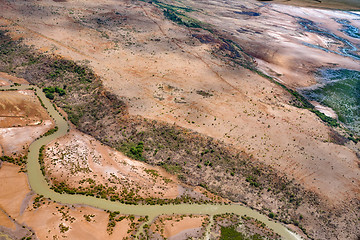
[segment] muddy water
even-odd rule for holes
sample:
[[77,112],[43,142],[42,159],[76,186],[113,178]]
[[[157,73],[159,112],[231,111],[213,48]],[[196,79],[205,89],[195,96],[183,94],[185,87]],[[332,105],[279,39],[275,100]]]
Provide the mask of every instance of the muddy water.
[[[39,150],[42,145],[46,145],[50,142],[66,134],[69,128],[68,124],[56,110],[50,101],[46,98],[44,93],[37,87],[27,85],[13,87],[13,89],[26,89],[33,87],[58,127],[58,131],[51,135],[38,139],[31,144],[29,148],[27,168],[28,177],[31,188],[38,194],[55,201],[66,204],[83,204],[102,209],[113,211],[118,211],[122,214],[129,214],[145,216],[149,216],[149,224],[156,216],[164,214],[202,214],[211,216],[216,214],[231,213],[250,216],[261,221],[285,239],[301,239],[291,232],[284,226],[279,223],[269,220],[267,216],[263,215],[258,212],[247,207],[236,204],[226,205],[199,204],[159,205],[128,205],[103,199],[88,196],[80,195],[59,194],[50,189],[46,181],[41,172],[38,160]],[[2,87],[1,89],[9,89],[12,87]],[[142,231],[142,226],[141,226],[138,233]]]

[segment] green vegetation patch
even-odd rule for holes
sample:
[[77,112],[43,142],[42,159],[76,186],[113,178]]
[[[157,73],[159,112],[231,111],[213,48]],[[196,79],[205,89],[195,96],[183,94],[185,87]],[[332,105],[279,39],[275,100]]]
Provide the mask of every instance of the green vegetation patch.
[[265,239],[260,236],[261,235],[256,234],[249,237],[247,237],[243,234],[237,231],[236,231],[235,227],[231,226],[232,227],[221,227],[221,233],[220,240],[261,240]]
[[27,156],[21,157],[23,156],[17,157],[5,156],[1,156],[0,158],[0,162],[1,161],[7,162],[15,164],[19,166],[25,166],[25,165],[27,161]]
[[46,97],[52,100],[53,100],[55,96],[54,97],[54,93],[58,93],[60,97],[61,96],[62,96],[66,94],[66,91],[64,89],[57,87],[45,87],[44,89],[43,87],[43,92],[44,92]]

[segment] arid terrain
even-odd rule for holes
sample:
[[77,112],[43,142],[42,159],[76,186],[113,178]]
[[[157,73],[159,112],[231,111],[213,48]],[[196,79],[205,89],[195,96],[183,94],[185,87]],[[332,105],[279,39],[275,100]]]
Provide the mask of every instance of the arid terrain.
[[12,239],[20,239],[23,237],[32,237],[35,233],[36,239],[62,239],[66,238],[77,239],[122,239],[130,236],[135,230],[131,224],[138,222],[139,217],[129,218],[128,216],[122,220],[111,230],[112,234],[108,234],[109,213],[101,210],[84,206],[65,206],[43,198],[32,192],[27,183],[27,176],[23,173],[18,173],[19,167],[5,163],[0,170],[1,187],[1,195],[0,199],[2,226],[0,227],[1,231],[7,235]]
[[[83,191],[91,191],[91,188],[101,187],[97,194],[101,197],[101,190],[105,189],[109,191],[113,191],[115,195],[120,195],[120,200],[128,203],[137,202],[149,203],[155,201],[173,202],[177,199],[182,202],[189,198],[189,201],[202,201],[221,202],[221,198],[213,197],[212,194],[203,189],[193,189],[180,183],[178,179],[161,168],[152,166],[141,162],[130,159],[121,153],[103,145],[93,138],[87,135],[80,133],[73,129],[69,134],[55,142],[48,145],[45,154],[44,164],[48,179],[57,186],[63,183],[70,188]],[[77,162],[72,160],[77,158]]]
[[[27,148],[32,141],[43,134],[54,126],[54,124],[44,108],[42,108],[40,102],[31,90],[20,90],[22,91],[1,92],[0,97],[0,150],[2,151],[2,155],[11,156],[21,156],[25,155]],[[9,80],[13,83],[27,83],[24,79],[16,78],[0,72],[0,84],[3,86],[10,85]]]
[[[289,1],[297,6],[276,4],[271,1],[177,1],[71,1],[14,1],[0,0],[0,30],[5,31],[2,44],[0,72],[0,85],[29,82],[40,87],[58,87],[65,90],[66,95],[55,93],[54,102],[73,124],[69,133],[45,147],[44,170],[50,184],[57,192],[88,191],[95,196],[126,202],[170,201],[230,201],[243,203],[283,222],[306,238],[319,239],[356,239],[360,234],[359,209],[360,203],[360,142],[349,139],[349,130],[332,122],[325,115],[336,118],[336,114],[330,109],[315,102],[310,106],[294,91],[317,83],[317,70],[324,68],[340,68],[360,70],[359,39],[346,34],[343,22],[360,29],[358,13],[313,8],[316,4],[309,1]],[[31,142],[54,126],[50,118],[31,90],[0,92],[0,144],[3,156],[23,156]],[[175,224],[178,228],[169,230],[166,222],[162,229],[150,227],[153,237],[159,234],[176,239],[185,239],[188,233],[200,238],[204,232],[203,220],[192,219],[194,226]],[[9,210],[4,203],[1,207],[5,213],[16,219],[16,225],[24,221],[39,239],[56,235],[61,236],[59,232],[46,233]],[[85,206],[70,208],[74,215],[79,215],[80,210],[107,220],[108,213]],[[335,1],[315,7],[358,10],[357,2],[339,4]],[[46,201],[37,210],[45,216],[61,205]],[[67,237],[83,238],[72,224]],[[99,239],[107,234],[105,222],[98,229]],[[82,220],[76,224],[91,228],[91,222]],[[14,167],[4,163],[0,175],[8,168]],[[14,225],[4,220],[5,227],[14,229]],[[59,230],[58,222],[48,228]],[[27,194],[31,189],[23,187],[22,194]],[[0,194],[8,202],[11,195]]]

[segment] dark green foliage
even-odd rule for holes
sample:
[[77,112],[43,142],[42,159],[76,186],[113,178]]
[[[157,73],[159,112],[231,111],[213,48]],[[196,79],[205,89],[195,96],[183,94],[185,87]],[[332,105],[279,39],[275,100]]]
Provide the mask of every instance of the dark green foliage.
[[44,89],[43,87],[43,92],[48,93],[55,93],[55,88],[53,87],[45,87]]
[[196,90],[196,93],[203,96],[204,97],[210,97],[214,95],[210,93],[202,90],[198,90],[197,92]]
[[38,160],[40,165],[40,169],[44,177],[46,173],[45,172],[44,157],[44,153],[45,145],[42,145],[40,149],[39,150],[39,155]]
[[[122,203],[136,205],[140,203],[145,204],[151,205],[174,204],[189,203],[193,202],[204,203],[209,202],[205,200],[196,200],[186,195],[173,199],[164,199],[148,197],[149,198],[143,198],[137,194],[136,190],[132,189],[125,188],[119,191],[115,191],[115,188],[102,185],[103,184],[96,184],[94,180],[89,178],[80,181],[79,183],[82,184],[86,182],[91,185],[88,187],[74,188],[69,186],[64,182],[53,182],[51,188],[56,192],[60,193],[77,194],[89,196],[93,196],[99,198],[108,199],[112,201],[117,201]],[[120,213],[117,212],[113,212],[110,217],[114,218],[114,217]]]
[[83,216],[87,222],[91,222],[93,217],[95,217],[95,215],[93,214],[89,214],[87,215],[83,215]]
[[255,187],[259,187],[261,185],[257,182],[257,178],[254,176],[251,175],[247,177],[246,180],[246,181],[250,183],[250,185]]
[[33,204],[33,208],[35,208],[35,209],[39,207],[40,207],[42,201],[44,196],[42,195],[38,195],[34,200]]
[[191,8],[187,7],[182,7],[169,4],[164,3],[157,0],[152,0],[150,1],[156,5],[161,8],[170,10],[175,11],[179,11],[190,12],[195,11]]
[[310,109],[310,111],[311,111],[317,115],[321,120],[329,124],[329,125],[333,127],[337,127],[340,126],[340,125],[336,119],[330,117],[325,115],[325,114],[320,112],[320,111],[314,109]]
[[9,156],[1,156],[0,158],[0,162],[1,161],[7,162],[15,164],[19,166],[22,166],[26,164],[27,156],[14,158]]
[[144,144],[141,140],[136,146],[134,143],[124,143],[120,149],[121,149],[121,151],[125,152],[128,157],[138,160],[142,161],[146,161],[146,160],[143,155],[144,149]]
[[60,233],[64,233],[68,231],[69,230],[69,226],[66,226],[62,223],[59,225]]
[[51,100],[55,99],[54,98],[54,94],[49,92],[44,95]]
[[60,97],[61,96],[62,96],[66,94],[65,90],[61,88],[57,87],[45,87],[44,89],[43,87],[43,92],[44,92],[46,97],[52,100],[54,99],[54,93],[58,93]]
[[193,9],[186,7],[182,7],[164,3],[161,2],[156,0],[153,0],[152,3],[153,3],[161,9],[163,10],[163,13],[166,18],[180,25],[183,25],[187,27],[196,28],[204,28],[203,24],[202,23],[185,15],[185,12],[189,12],[194,11]]
[[43,136],[47,136],[52,134],[56,132],[58,130],[58,126],[53,127],[55,128],[48,130],[45,134],[44,132]]
[[235,227],[223,227],[222,225],[221,229],[221,233],[220,240],[261,240],[263,239],[260,235],[256,234],[250,237],[246,237],[245,235],[241,233],[236,231]]
[[165,9],[163,12],[165,17],[170,20],[174,22],[179,24],[183,24],[183,22],[181,18],[176,15],[173,11]]
[[130,151],[128,155],[133,158],[139,160],[143,160],[143,156],[142,156],[144,149],[144,143],[142,142],[140,142],[136,145],[138,146],[132,147],[131,146]]
[[184,15],[172,10],[168,9],[164,9],[163,12],[165,17],[170,20],[180,25],[183,25],[187,27],[196,28],[201,28],[201,26],[198,22],[194,20],[184,16]]

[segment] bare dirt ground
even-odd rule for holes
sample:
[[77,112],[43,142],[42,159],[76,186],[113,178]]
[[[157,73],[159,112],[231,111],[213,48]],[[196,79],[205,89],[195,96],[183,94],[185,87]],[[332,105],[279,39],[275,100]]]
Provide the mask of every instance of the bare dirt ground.
[[40,102],[31,90],[21,90],[16,92],[12,91],[7,91],[1,92],[0,97],[0,110],[1,108],[0,117],[0,128],[20,127],[27,126],[36,126],[41,124],[45,120],[50,120],[50,119],[45,109],[41,107]]
[[178,179],[161,168],[152,166],[135,160],[130,159],[121,153],[103,145],[92,137],[84,134],[76,130],[71,130],[67,135],[48,145],[45,151],[45,169],[48,179],[55,183],[64,182],[70,187],[83,190],[92,185],[102,185],[108,188],[114,188],[116,193],[120,194],[120,198],[124,197],[129,192],[134,192],[138,197],[147,198],[176,199],[185,196],[189,196],[195,199],[217,200],[217,197],[212,196],[203,189],[199,188],[194,189],[180,183]]
[[[211,54],[216,42],[205,43],[192,36],[196,34],[209,35],[205,31],[195,32],[166,20],[160,10],[148,3],[123,1],[74,1],[62,2],[44,1],[32,2],[18,1],[14,2],[2,0],[1,25],[15,38],[24,37],[26,43],[46,52],[58,54],[69,59],[86,61],[102,79],[105,86],[128,103],[130,114],[163,121],[185,127],[226,142],[285,174],[306,188],[318,194],[328,205],[340,208],[351,199],[359,199],[360,172],[356,152],[360,145],[350,142],[345,146],[334,143],[331,130],[312,113],[289,104],[290,97],[283,89],[247,69],[225,62]],[[359,62],[352,59],[305,46],[303,42],[335,49],[338,43],[319,34],[305,32],[297,22],[300,17],[310,19],[341,37],[358,44],[360,40],[352,39],[339,30],[341,26],[332,17],[346,19],[359,26],[348,13],[280,5],[265,5],[251,0],[240,5],[235,1],[224,4],[217,1],[184,1],[185,5],[201,10],[188,14],[221,30],[242,46],[245,52],[253,56],[259,68],[291,87],[304,87],[315,83],[314,72],[317,68],[333,66],[359,70]],[[257,13],[253,17],[249,12]]]
[[239,42],[244,51],[255,57],[256,61],[261,69],[267,73],[283,82],[288,86],[297,87],[303,87],[315,84],[315,77],[314,73],[318,68],[335,67],[340,67],[360,70],[359,62],[347,57],[307,46],[303,43],[311,44],[333,50],[343,44],[325,35],[312,32],[308,32],[298,23],[301,19],[311,20],[321,28],[330,30],[330,32],[339,36],[355,44],[359,44],[360,40],[348,36],[341,31],[342,27],[336,20],[343,19],[350,21],[355,26],[360,26],[355,16],[346,12],[289,6],[287,5],[264,5],[258,2],[248,1],[238,5],[236,1],[231,1],[226,5],[214,0],[210,5],[207,1],[184,1],[189,6],[194,6],[195,9],[206,9],[203,14],[195,13],[198,19],[208,23],[213,24],[229,33],[236,42]]
[[24,79],[15,77],[10,75],[6,73],[0,72],[0,86],[4,86],[11,85],[15,83],[24,84],[30,84]]
[[190,238],[195,239],[200,239],[203,235],[205,228],[209,221],[209,216],[194,215],[190,216],[182,215],[171,215],[169,216],[160,216],[154,220],[149,229],[149,233],[150,239],[173,239],[171,240],[180,239],[186,239]]
[[110,235],[107,230],[109,219],[109,214],[105,211],[93,208],[81,206],[67,206],[58,204],[43,198],[39,198],[40,200],[34,201],[37,196],[32,193],[28,185],[26,173],[19,173],[19,167],[5,162],[0,170],[0,180],[2,183],[0,186],[0,214],[1,226],[0,231],[5,233],[10,237],[17,239],[30,236],[35,232],[37,239],[123,239],[128,237],[132,234],[134,229],[130,225],[138,220],[138,216],[131,220],[125,218],[116,224]]
[[[6,155],[10,156],[17,155],[24,155],[32,141],[43,134],[54,126],[53,120],[50,117],[46,111],[41,105],[38,99],[31,90],[22,90],[20,91],[4,91],[0,92],[0,148],[2,151],[2,155]],[[20,83],[26,83],[25,80],[9,76],[1,72],[0,77],[7,84],[15,82]]]
[[[179,125],[230,143],[296,179],[307,188],[315,191],[335,203],[358,196],[359,173],[356,154],[348,148],[331,143],[329,129],[312,113],[289,105],[282,89],[248,70],[240,68],[233,68],[209,54],[212,45],[202,44],[191,36],[191,32],[166,20],[154,6],[144,3],[117,2],[107,1],[99,5],[94,2],[61,2],[44,1],[35,3],[21,2],[4,2],[3,24],[7,25],[13,35],[25,37],[27,43],[74,60],[88,60],[90,64],[103,79],[105,86],[128,102],[130,113]],[[299,15],[312,13],[316,16],[326,10],[301,9],[301,12],[290,6],[261,7],[259,3],[247,3],[246,7],[259,8],[268,22],[263,30],[262,18],[246,21],[246,17],[233,13],[233,6],[223,8],[215,3],[206,5],[207,14],[217,14],[212,20],[204,15],[198,15],[198,19],[232,31],[242,25],[253,32],[260,28],[260,34],[248,33],[241,33],[241,44],[246,40],[245,50],[262,49],[253,52],[260,62],[264,54],[268,54],[269,63],[264,63],[264,69],[269,68],[274,60],[277,68],[285,70],[271,69],[284,76],[280,79],[291,86],[307,86],[314,83],[314,76],[308,72],[328,62],[356,69],[360,68],[358,62],[333,54],[326,54],[299,44],[298,38],[311,38],[299,31],[300,26],[296,26],[292,15],[287,16],[284,11],[296,11]],[[17,21],[17,26],[10,26],[11,22],[23,16],[28,16],[30,12],[34,13],[25,19]],[[211,93],[208,98],[196,93],[201,90]],[[224,11],[228,12],[232,9],[231,21],[221,20],[229,17]],[[203,2],[197,2],[196,7],[204,7]],[[330,12],[326,12],[322,16],[329,17]],[[279,64],[277,59],[283,59]],[[310,56],[314,57],[310,62]]]

